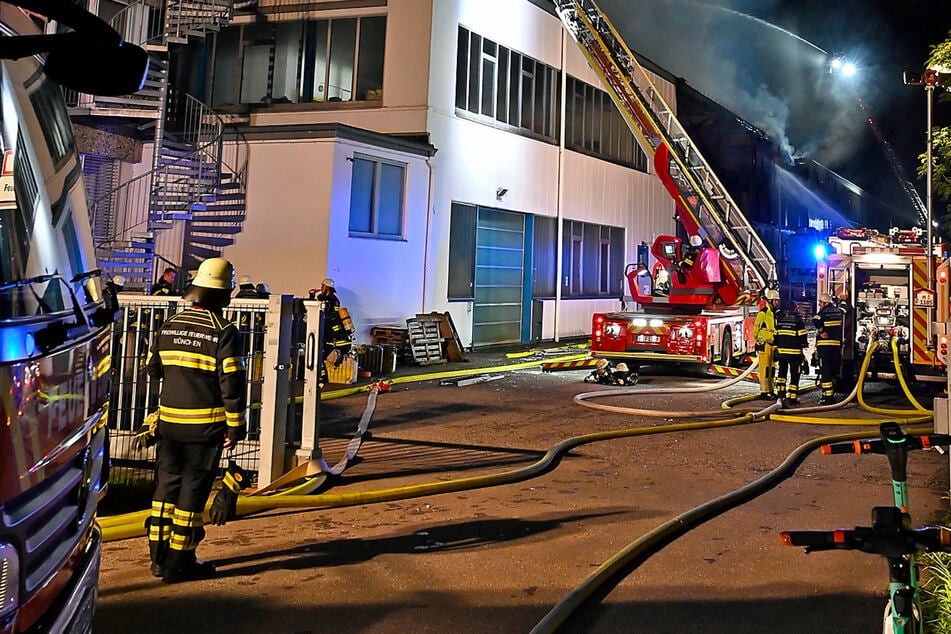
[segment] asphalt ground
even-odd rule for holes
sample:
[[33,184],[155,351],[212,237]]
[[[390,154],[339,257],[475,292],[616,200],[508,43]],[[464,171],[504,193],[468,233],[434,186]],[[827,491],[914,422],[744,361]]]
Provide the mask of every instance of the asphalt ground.
[[[682,513],[765,476],[803,442],[828,434],[866,430],[875,437],[878,427],[768,421],[730,427],[624,437],[577,445],[541,473],[504,484],[338,508],[276,510],[208,529],[198,555],[219,564],[219,578],[167,586],[150,576],[145,538],[108,543],[104,549],[95,632],[267,632],[271,633],[422,632],[528,632],[594,571],[640,537]],[[872,507],[893,502],[888,467],[884,456],[824,455],[810,454],[794,475],[770,491],[691,530],[639,565],[565,623],[560,632],[738,633],[879,632],[887,589],[887,567],[881,557],[846,551],[809,554],[780,544],[780,530],[868,526]],[[493,381],[465,386],[441,385],[438,379],[401,383],[379,396],[370,431],[355,463],[325,488],[329,493],[368,492],[459,480],[522,468],[535,463],[556,443],[585,434],[675,424],[670,417],[651,418],[584,408],[571,400],[580,392],[617,389],[582,382],[588,370],[553,373],[521,368]],[[916,526],[947,515],[948,456],[927,450],[909,455],[910,511]],[[725,398],[758,392],[757,385],[745,382],[713,393],[617,395],[604,403],[670,412],[718,408]],[[321,447],[330,464],[341,454],[367,402],[363,392],[322,403]],[[682,367],[644,373],[638,387],[701,387],[714,380]],[[476,353],[468,363],[400,369],[396,375],[490,368],[515,361],[499,350]],[[866,391],[868,401],[893,407],[907,406],[896,387],[877,383]],[[836,415],[844,418],[865,416],[852,406]],[[819,399],[812,392],[801,397],[805,405]]]

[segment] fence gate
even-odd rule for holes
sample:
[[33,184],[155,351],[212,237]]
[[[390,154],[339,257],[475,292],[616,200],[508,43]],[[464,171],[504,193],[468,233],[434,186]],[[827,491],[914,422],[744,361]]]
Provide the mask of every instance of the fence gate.
[[[263,299],[235,299],[223,314],[237,326],[242,340],[247,370],[248,438],[240,443],[232,456],[241,467],[257,475],[257,486],[265,486],[288,468],[287,461],[293,450],[300,448],[305,410],[311,420],[311,437],[316,438],[317,406],[319,394],[315,375],[305,372],[307,345],[319,356],[321,311],[318,302],[306,302],[287,295]],[[130,441],[149,413],[157,409],[161,383],[149,379],[146,369],[148,354],[156,334],[166,319],[190,305],[179,297],[157,297],[124,293],[119,295],[121,313],[114,326],[112,345],[112,391],[109,410],[110,450],[112,467],[110,481],[117,484],[144,484],[154,479],[155,447],[140,451],[133,450]],[[305,304],[311,304],[311,319],[318,324],[308,329],[306,319],[308,313]],[[228,456],[223,456],[221,467],[226,467]],[[308,332],[315,340],[308,345]]]

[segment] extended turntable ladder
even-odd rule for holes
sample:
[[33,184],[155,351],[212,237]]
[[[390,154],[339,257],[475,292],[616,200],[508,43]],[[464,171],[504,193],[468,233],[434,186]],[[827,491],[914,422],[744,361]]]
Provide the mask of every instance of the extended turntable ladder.
[[776,261],[688,135],[647,74],[593,0],[555,0],[556,9],[566,28],[579,45],[645,152],[651,157],[662,181],[677,203],[678,217],[690,235],[700,234],[707,246],[718,248],[727,267],[722,267],[741,302],[749,302],[753,294],[777,279]]

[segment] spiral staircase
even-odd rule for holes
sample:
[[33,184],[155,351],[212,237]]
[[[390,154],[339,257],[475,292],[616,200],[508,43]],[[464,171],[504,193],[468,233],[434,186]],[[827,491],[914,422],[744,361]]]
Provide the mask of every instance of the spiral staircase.
[[217,113],[194,97],[177,91],[170,84],[170,63],[176,47],[204,37],[229,23],[233,4],[227,0],[167,0],[157,6],[154,0],[137,0],[115,15],[110,22],[126,41],[137,43],[148,51],[151,60],[144,87],[135,94],[118,97],[66,94],[71,116],[106,127],[119,120],[142,131],[153,130],[156,144],[150,169],[123,183],[114,183],[116,170],[104,175],[96,161],[84,160],[91,219],[99,264],[106,273],[124,275],[127,289],[149,289],[158,268],[169,266],[185,271],[195,269],[202,260],[220,255],[241,231],[246,213],[247,142],[236,131],[229,129]]

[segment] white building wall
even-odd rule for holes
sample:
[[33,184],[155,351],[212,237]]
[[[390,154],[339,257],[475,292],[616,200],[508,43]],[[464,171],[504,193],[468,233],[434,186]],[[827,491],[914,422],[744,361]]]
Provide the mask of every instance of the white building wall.
[[287,293],[306,297],[307,289],[318,284],[326,272],[332,179],[331,166],[334,160],[334,139],[324,139],[252,141],[249,145],[247,196],[247,214],[242,232],[237,236],[235,244],[225,249],[222,254],[234,263],[237,275],[250,275],[255,283],[267,282],[273,294]]
[[[598,87],[602,86],[575,43],[565,33],[560,21],[532,4],[507,0],[438,0],[433,10],[432,55],[429,100],[429,129],[433,145],[437,148],[429,253],[432,264],[426,283],[427,310],[450,311],[464,344],[471,343],[472,303],[447,301],[450,209],[453,201],[468,203],[545,216],[557,216],[626,228],[626,261],[634,261],[638,243],[674,230],[674,204],[656,177],[566,150],[562,163],[558,146],[455,116],[455,82],[458,25],[556,68],[564,67],[573,75]],[[564,299],[556,312],[555,301],[545,301],[542,337],[553,338],[590,334],[591,313],[619,308],[617,299]],[[661,83],[662,94],[673,97],[673,85]],[[500,186],[510,190],[500,202],[495,195]],[[559,187],[564,191],[559,203]]]
[[[539,215],[568,218],[626,228],[626,261],[634,261],[637,243],[674,230],[673,203],[655,177],[570,151],[562,153],[557,146],[455,116],[456,47],[459,23],[494,41],[600,86],[574,42],[566,36],[559,20],[528,2],[517,0],[391,0],[385,9],[388,22],[383,103],[359,108],[357,103],[311,111],[277,109],[253,113],[251,127],[338,122],[377,132],[400,134],[428,133],[437,153],[428,163],[423,157],[376,148],[345,139],[253,140],[250,147],[247,221],[235,244],[223,251],[236,265],[237,272],[269,284],[273,292],[303,296],[325,276],[334,277],[342,303],[350,309],[357,327],[357,341],[367,341],[373,324],[401,324],[418,312],[450,311],[464,344],[471,344],[471,303],[447,300],[450,208],[455,201]],[[405,241],[350,238],[348,230],[351,163],[346,160],[354,151],[408,163]],[[542,336],[548,339],[589,334],[592,312],[618,309],[617,299],[565,300],[556,309],[554,301],[545,301]],[[345,10],[345,14],[378,15],[378,9]],[[673,96],[673,86],[660,82],[661,92]],[[509,189],[501,201],[495,197],[499,187]],[[306,17],[333,17],[317,11]]]
[[[272,293],[306,297],[309,288],[318,287],[323,277],[333,277],[341,303],[351,311],[358,341],[369,341],[371,326],[382,323],[402,324],[422,308],[422,278],[429,183],[429,172],[425,158],[340,138],[260,141],[250,142],[247,220],[235,243],[222,253],[234,263],[237,275],[250,275],[255,283],[267,282]],[[349,236],[349,213],[353,153],[406,163],[406,176],[404,240],[386,240]]]

